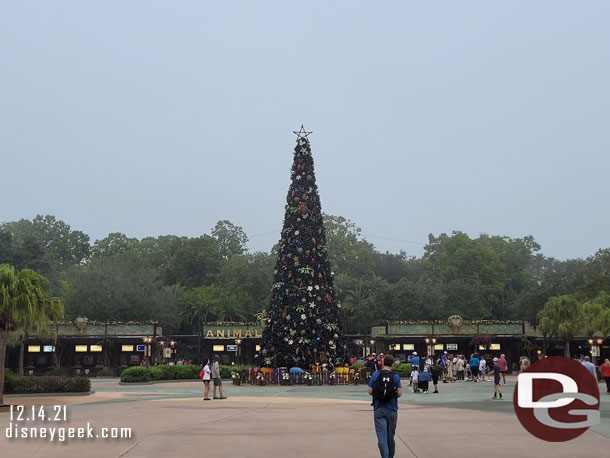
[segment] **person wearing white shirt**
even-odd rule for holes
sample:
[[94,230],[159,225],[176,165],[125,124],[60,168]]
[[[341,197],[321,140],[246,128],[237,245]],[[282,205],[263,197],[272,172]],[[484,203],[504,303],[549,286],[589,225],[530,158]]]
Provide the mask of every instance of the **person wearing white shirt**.
[[485,380],[486,361],[482,356],[479,363],[479,371],[480,377],[482,381],[486,381]]

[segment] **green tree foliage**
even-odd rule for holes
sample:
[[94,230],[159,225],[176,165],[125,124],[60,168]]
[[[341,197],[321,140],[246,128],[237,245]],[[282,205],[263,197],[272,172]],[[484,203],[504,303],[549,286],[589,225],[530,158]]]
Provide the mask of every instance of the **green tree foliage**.
[[3,394],[6,348],[10,333],[22,330],[31,332],[47,328],[50,319],[59,319],[63,314],[63,309],[61,301],[51,298],[49,292],[49,283],[45,277],[30,269],[23,269],[17,272],[14,267],[4,263],[0,267],[0,405],[3,405]]
[[218,221],[212,230],[211,235],[217,242],[222,256],[227,259],[235,255],[241,255],[246,253],[248,238],[242,228],[235,225],[226,219],[221,221]]
[[[559,260],[543,256],[533,237],[513,238],[482,234],[474,239],[461,232],[430,236],[422,258],[407,257],[406,253],[379,253],[362,235],[356,223],[340,216],[324,215],[327,254],[333,268],[335,296],[343,305],[342,312],[347,333],[369,333],[371,326],[384,324],[388,320],[413,320],[444,319],[455,313],[467,318],[522,319],[546,328],[538,319],[549,298],[570,295],[583,304],[585,322],[590,322],[588,332],[597,327],[596,333],[610,334],[610,307],[600,307],[610,289],[610,248],[603,249],[586,259]],[[0,263],[9,263],[19,269],[31,268],[43,274],[50,282],[50,295],[60,295],[71,315],[83,314],[92,319],[157,320],[167,329],[178,329],[181,316],[185,317],[181,324],[185,332],[191,332],[194,322],[188,311],[189,294],[198,295],[201,288],[218,296],[203,295],[210,308],[209,319],[251,320],[254,314],[266,308],[270,301],[274,267],[280,244],[270,253],[247,253],[247,237],[241,228],[226,220],[217,223],[210,234],[192,238],[169,235],[139,239],[113,232],[89,247],[89,237],[52,216],[38,216],[32,220],[25,219],[0,225]],[[546,335],[557,337],[551,330]]]
[[271,286],[273,278],[273,272],[275,261],[275,257],[266,253],[259,252],[250,254],[232,256],[224,262],[220,270],[219,277],[219,283],[226,289],[242,289],[252,300],[256,306],[255,313],[265,310],[267,308],[271,295]]
[[502,262],[499,254],[491,248],[489,244],[470,239],[466,234],[459,232],[454,232],[452,237],[442,233],[439,237],[429,236],[429,242],[424,251],[423,261],[427,272],[437,281],[442,292],[446,299],[446,308],[453,310],[467,318],[492,318],[494,310],[500,310],[501,298],[504,288],[503,280],[506,274],[506,267]]
[[539,253],[533,257],[530,270],[532,277],[532,281],[528,288],[522,291],[516,299],[513,308],[515,311],[514,317],[534,323],[537,323],[537,314],[544,306],[549,297],[565,295],[572,292],[570,285],[575,272],[582,265],[583,261],[579,260],[572,260],[560,261],[553,258],[546,258]]
[[252,321],[255,309],[253,299],[240,288],[232,288],[226,289],[221,286],[211,285],[201,286],[201,287],[187,290],[182,294],[179,301],[180,305],[180,316],[183,321],[188,324],[193,333],[198,330],[197,320],[200,316],[203,322],[228,321]]
[[583,328],[584,320],[582,304],[577,301],[572,295],[564,295],[550,298],[545,305],[544,309],[539,313],[540,324],[544,333],[559,337],[564,343],[564,356],[570,358],[570,344],[577,332]]
[[133,251],[113,256],[92,259],[87,265],[74,267],[67,272],[63,296],[66,306],[66,313],[72,316],[86,316],[91,319],[101,321],[110,319],[124,321],[159,321],[168,328],[174,326],[177,312],[175,295],[163,285],[158,270],[144,262]]
[[170,256],[166,276],[167,284],[174,284],[178,283],[189,288],[196,288],[203,285],[209,284],[214,281],[220,270],[223,260],[218,243],[215,239],[207,235],[195,238],[180,238],[173,241],[170,248]]
[[93,258],[111,257],[137,249],[139,245],[139,241],[135,238],[129,238],[124,234],[115,232],[108,235],[108,236],[95,242],[91,250],[91,254]]
[[390,283],[395,283],[404,277],[412,278],[420,272],[417,272],[418,262],[413,258],[408,258],[404,250],[397,254],[389,253],[390,252],[382,253],[376,251],[373,253],[374,261],[373,273],[378,276],[385,279]]
[[1,228],[12,235],[13,255],[20,265],[27,266],[38,264],[44,267],[55,267],[64,268],[79,263],[87,257],[90,249],[89,236],[80,231],[72,230],[69,225],[51,215],[38,215],[32,221],[24,219],[15,222],[5,223]]
[[324,214],[323,217],[327,240],[327,244],[329,259],[333,268],[337,271],[356,278],[371,275],[375,266],[374,251],[373,247],[369,242],[360,239],[361,229],[352,222],[343,217]]
[[79,264],[87,258],[90,249],[89,236],[80,231],[72,230],[69,225],[51,215],[42,216],[38,215],[32,221],[24,219],[14,222],[5,223],[0,228],[0,261],[13,265],[18,269],[30,268],[36,270],[50,280],[51,293],[56,294],[60,293],[60,276],[63,271],[71,266]]
[[590,257],[583,263],[579,267],[575,273],[572,280],[572,288],[579,298],[584,299],[592,299],[601,291],[610,291],[610,248],[605,249],[601,249],[594,255]]
[[583,329],[584,333],[590,338],[594,337],[598,331],[605,329],[608,317],[608,310],[610,310],[610,295],[603,291],[602,290],[594,299],[583,302],[581,306],[582,311]]

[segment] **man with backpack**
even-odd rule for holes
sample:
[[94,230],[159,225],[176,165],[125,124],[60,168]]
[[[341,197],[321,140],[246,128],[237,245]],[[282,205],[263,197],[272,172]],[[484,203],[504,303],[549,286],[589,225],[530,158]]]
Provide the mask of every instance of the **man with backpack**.
[[397,421],[398,409],[398,398],[402,396],[402,388],[399,375],[391,371],[395,361],[393,355],[386,355],[383,362],[386,369],[374,372],[369,381],[368,393],[373,396],[374,416],[375,428],[378,440],[378,445],[380,452],[382,458],[393,458],[395,453],[395,441],[394,439]]

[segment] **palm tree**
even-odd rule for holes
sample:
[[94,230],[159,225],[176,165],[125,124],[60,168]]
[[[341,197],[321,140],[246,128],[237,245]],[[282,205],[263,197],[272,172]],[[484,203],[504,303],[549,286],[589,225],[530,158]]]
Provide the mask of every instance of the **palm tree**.
[[572,295],[564,295],[550,298],[539,315],[541,323],[545,329],[556,335],[564,341],[564,356],[570,358],[570,342],[578,331],[583,328],[583,316],[582,305]]
[[49,295],[49,283],[43,276],[32,270],[26,268],[16,273],[15,268],[3,263],[0,267],[0,405],[4,405],[3,398],[4,380],[6,349],[10,333],[23,329],[30,332],[35,332],[47,327],[50,319],[59,319],[63,314],[63,306],[60,301],[51,299]]
[[583,329],[588,338],[592,339],[597,331],[601,330],[605,316],[604,315],[606,308],[601,302],[593,300],[594,301],[587,301],[582,304]]

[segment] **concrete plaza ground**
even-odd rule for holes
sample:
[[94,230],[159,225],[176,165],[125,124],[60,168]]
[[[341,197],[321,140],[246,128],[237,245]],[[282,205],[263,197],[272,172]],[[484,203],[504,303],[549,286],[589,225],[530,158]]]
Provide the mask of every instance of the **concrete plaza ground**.
[[[124,457],[189,456],[221,458],[260,457],[342,457],[359,458],[378,456],[369,397],[365,386],[240,387],[225,383],[226,400],[202,401],[202,382],[177,382],[130,386],[120,385],[116,379],[93,379],[94,394],[90,396],[34,397],[6,397],[5,402],[29,406],[68,404],[68,420],[64,424],[51,422],[43,426],[84,426],[88,421],[98,434],[102,427],[132,427],[132,439],[67,439],[63,444],[42,439],[7,439],[5,430],[9,425],[9,413],[0,413],[0,449],[4,457]],[[441,394],[416,395],[407,390],[401,399],[397,433],[397,457],[469,457],[473,456],[508,457],[569,457],[606,456],[610,447],[610,396],[603,390],[601,410],[602,423],[575,440],[565,443],[549,443],[534,438],[521,427],[512,408],[512,396],[515,380],[510,378],[503,390],[505,397],[501,400],[492,400],[493,386],[490,382],[440,384]],[[25,427],[40,426],[39,422],[29,422]]]

